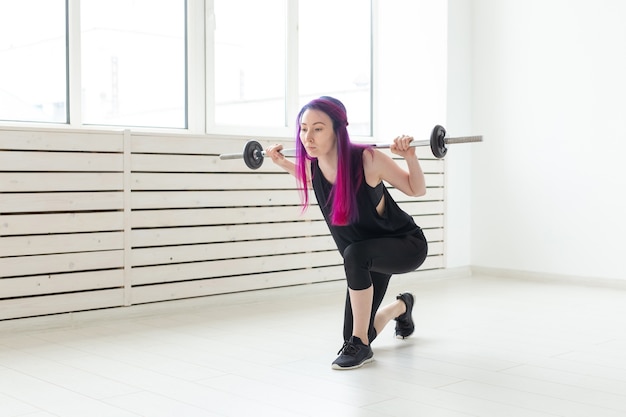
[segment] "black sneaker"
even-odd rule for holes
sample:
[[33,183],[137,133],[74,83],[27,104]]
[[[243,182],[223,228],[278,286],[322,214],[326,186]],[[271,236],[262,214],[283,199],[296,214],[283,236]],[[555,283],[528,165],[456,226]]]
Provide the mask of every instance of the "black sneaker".
[[414,303],[414,296],[410,293],[402,293],[395,298],[401,300],[406,304],[406,311],[401,315],[395,318],[396,322],[395,332],[396,338],[403,339],[407,338],[413,333],[415,328],[414,323],[412,317],[412,311]]
[[373,352],[370,346],[363,343],[359,337],[351,336],[350,340],[346,341],[343,346],[338,352],[339,356],[332,364],[332,369],[341,370],[346,370],[358,368],[367,363],[373,361]]

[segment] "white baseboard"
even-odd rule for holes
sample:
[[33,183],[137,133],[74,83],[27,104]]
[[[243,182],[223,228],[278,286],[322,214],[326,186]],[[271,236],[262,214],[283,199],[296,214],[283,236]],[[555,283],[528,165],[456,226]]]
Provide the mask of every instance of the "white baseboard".
[[538,281],[586,286],[605,287],[619,289],[626,289],[626,279],[615,279],[599,277],[575,276],[570,275],[517,270],[477,266],[471,266],[471,272],[473,276],[479,275],[522,280]]
[[415,279],[424,280],[432,280],[451,279],[471,277],[472,275],[472,270],[470,266],[461,267],[438,269],[421,271],[419,270],[407,274],[395,275],[392,277],[392,281],[397,282],[415,280]]

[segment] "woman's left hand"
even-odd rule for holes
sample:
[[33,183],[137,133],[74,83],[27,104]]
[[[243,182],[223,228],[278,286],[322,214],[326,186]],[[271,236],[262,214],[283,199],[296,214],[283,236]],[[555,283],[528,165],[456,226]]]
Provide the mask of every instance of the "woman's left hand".
[[411,157],[415,156],[415,147],[411,147],[410,144],[414,139],[412,136],[403,135],[395,138],[393,142],[390,147],[390,151],[395,154],[404,158]]

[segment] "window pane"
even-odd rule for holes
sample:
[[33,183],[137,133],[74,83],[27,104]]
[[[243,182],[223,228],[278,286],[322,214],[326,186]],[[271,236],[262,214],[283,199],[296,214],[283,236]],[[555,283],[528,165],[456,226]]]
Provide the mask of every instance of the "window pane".
[[89,124],[186,128],[185,0],[81,0],[81,47],[83,122]]
[[300,104],[303,105],[311,99],[324,95],[335,96],[347,106],[350,134],[355,135],[371,136],[371,17],[370,0],[301,0],[299,4],[299,77]]
[[67,123],[66,88],[66,27],[65,0],[0,0],[0,119],[4,120]]
[[263,126],[281,127],[286,125],[285,116],[285,94],[286,5],[285,0],[215,0],[214,6],[216,26],[215,35],[215,119],[216,125]]

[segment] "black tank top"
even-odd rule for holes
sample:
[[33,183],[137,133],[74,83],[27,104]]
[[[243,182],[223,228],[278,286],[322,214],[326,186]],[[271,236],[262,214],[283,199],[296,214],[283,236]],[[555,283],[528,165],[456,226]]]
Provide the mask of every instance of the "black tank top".
[[[420,230],[410,215],[403,211],[393,199],[386,188],[382,183],[374,188],[367,184],[364,177],[357,191],[357,199],[359,219],[355,223],[344,226],[336,226],[331,224],[330,217],[332,205],[330,198],[332,185],[323,175],[316,160],[312,160],[312,183],[315,195],[332,236],[341,254],[352,243],[375,238],[388,237],[400,237],[414,234]],[[376,208],[380,199],[375,200],[380,186],[385,199],[385,209],[383,214],[379,215]],[[355,156],[362,158],[362,152]]]

